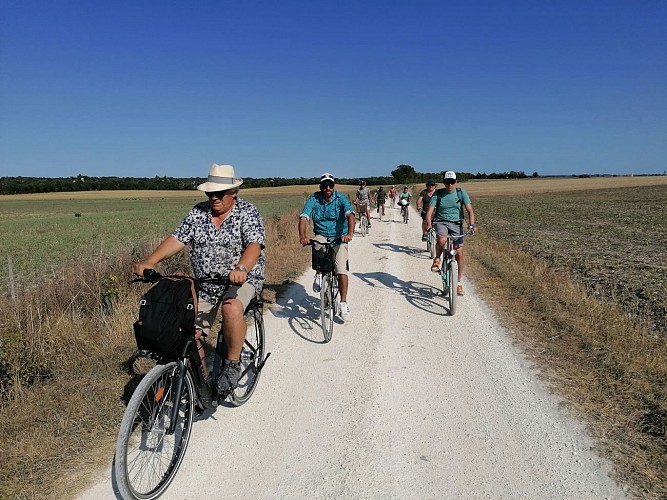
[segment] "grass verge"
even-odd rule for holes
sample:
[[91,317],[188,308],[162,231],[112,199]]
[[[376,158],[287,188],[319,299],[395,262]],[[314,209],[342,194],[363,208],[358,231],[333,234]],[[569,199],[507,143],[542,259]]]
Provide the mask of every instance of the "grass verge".
[[[0,499],[71,498],[102,469],[110,465],[119,423],[125,408],[124,402],[137,374],[134,340],[131,327],[137,313],[137,302],[144,288],[129,284],[131,261],[147,254],[156,241],[144,247],[109,255],[101,254],[94,259],[65,268],[52,277],[43,279],[30,288],[23,288],[16,306],[3,295],[0,300]],[[264,295],[269,303],[310,263],[310,253],[300,247],[296,228],[297,210],[286,214],[270,216],[266,222],[268,264]],[[186,254],[180,254],[161,265],[161,271],[169,273],[189,269]]]
[[650,333],[645,322],[631,320],[620,304],[593,297],[583,285],[573,283],[567,276],[508,242],[494,240],[482,234],[468,248],[469,262],[466,273],[474,277],[480,291],[552,390],[563,398],[570,410],[587,425],[601,455],[606,456],[615,466],[616,478],[630,489],[631,493],[642,498],[667,498],[667,347],[664,340]]

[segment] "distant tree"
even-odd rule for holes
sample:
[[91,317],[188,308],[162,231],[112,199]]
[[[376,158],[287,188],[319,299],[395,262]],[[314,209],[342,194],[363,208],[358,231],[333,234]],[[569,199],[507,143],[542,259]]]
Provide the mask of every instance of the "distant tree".
[[405,184],[417,177],[417,173],[413,167],[409,165],[399,165],[395,170],[391,171],[391,175],[396,179],[397,183],[401,184]]
[[532,177],[534,178],[538,178],[539,176],[539,175],[537,171],[535,171],[534,173],[533,171]]

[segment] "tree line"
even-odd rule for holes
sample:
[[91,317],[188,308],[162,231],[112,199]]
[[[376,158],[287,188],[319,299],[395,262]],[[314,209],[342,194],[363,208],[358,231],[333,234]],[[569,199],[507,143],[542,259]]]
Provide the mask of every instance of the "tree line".
[[[187,178],[163,177],[158,176],[151,178],[102,176],[96,177],[80,174],[73,177],[46,178],[42,177],[0,177],[0,194],[15,194],[115,190],[189,190],[206,181],[206,178],[194,177]],[[399,165],[392,171],[390,176],[375,176],[360,178],[337,178],[338,184],[358,184],[363,178],[368,185],[387,186],[402,184],[423,183],[432,178],[438,182],[442,180],[442,172],[432,173],[419,173],[411,165]],[[296,185],[310,185],[319,183],[319,177],[307,177],[285,178],[280,177],[262,178],[244,177],[244,188]],[[485,179],[524,178],[528,176],[523,172],[513,171],[493,174],[456,172],[460,182],[472,179]],[[538,177],[537,171],[531,176]]]

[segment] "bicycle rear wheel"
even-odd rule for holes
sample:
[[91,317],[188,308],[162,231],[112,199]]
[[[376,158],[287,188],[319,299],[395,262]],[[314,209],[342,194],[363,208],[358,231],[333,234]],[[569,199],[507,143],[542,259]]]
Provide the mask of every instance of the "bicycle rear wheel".
[[[133,394],[124,414],[118,435],[114,465],[118,488],[123,498],[148,500],[156,498],[164,492],[174,478],[180,466],[189,442],[194,414],[194,387],[190,373],[186,371],[180,401],[174,401],[178,377],[178,369],[176,361],[163,365],[157,365],[144,377]],[[179,409],[174,434],[168,434],[174,404],[178,404]]]
[[322,277],[320,296],[321,300],[321,321],[325,342],[330,342],[332,337],[334,322],[335,305],[334,304],[332,290],[331,275],[325,273]]
[[246,316],[247,325],[246,336],[242,350],[240,359],[241,365],[241,376],[237,387],[231,394],[229,399],[232,405],[239,406],[248,401],[255,389],[258,382],[262,366],[265,356],[265,333],[262,308],[258,307],[250,310]]

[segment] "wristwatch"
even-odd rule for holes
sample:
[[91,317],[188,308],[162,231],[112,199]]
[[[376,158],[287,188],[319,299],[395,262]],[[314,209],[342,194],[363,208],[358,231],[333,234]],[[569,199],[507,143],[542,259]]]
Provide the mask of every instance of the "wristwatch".
[[235,266],[234,270],[242,271],[248,273],[248,271],[246,267],[242,265],[239,265]]

